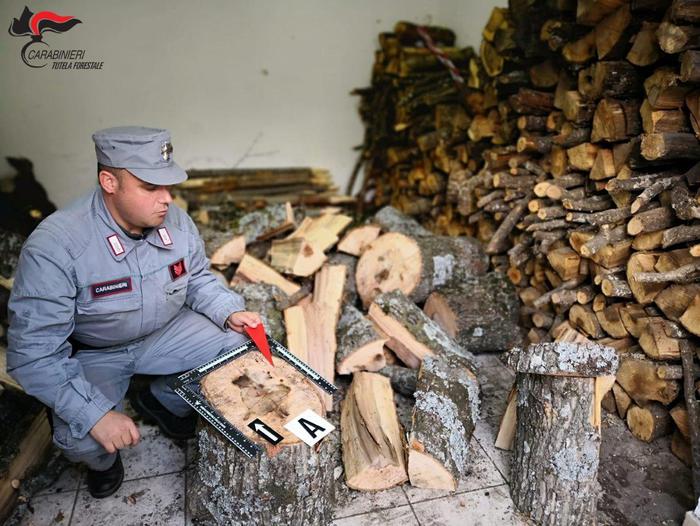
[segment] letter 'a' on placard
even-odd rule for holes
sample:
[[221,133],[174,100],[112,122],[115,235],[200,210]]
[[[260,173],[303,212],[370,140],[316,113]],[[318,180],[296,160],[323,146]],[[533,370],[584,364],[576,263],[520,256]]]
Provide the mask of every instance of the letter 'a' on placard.
[[309,446],[313,446],[335,429],[335,427],[309,408],[288,422],[284,427],[299,438]]

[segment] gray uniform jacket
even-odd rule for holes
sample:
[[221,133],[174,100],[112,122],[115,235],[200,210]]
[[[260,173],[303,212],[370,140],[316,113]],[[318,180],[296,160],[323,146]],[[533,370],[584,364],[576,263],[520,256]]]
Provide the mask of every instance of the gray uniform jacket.
[[224,331],[226,318],[233,312],[244,310],[244,299],[225,287],[211,272],[198,231],[189,215],[172,204],[162,225],[154,229],[142,240],[134,240],[125,235],[106,208],[100,187],[96,187],[94,191],[45,219],[29,237],[22,250],[9,302],[8,371],[28,393],[45,403],[68,425],[74,438],[83,438],[100,418],[115,405],[86,380],[79,361],[71,358],[72,346],[69,337],[88,348],[110,347],[141,338],[162,327],[177,315],[184,305],[208,318]]

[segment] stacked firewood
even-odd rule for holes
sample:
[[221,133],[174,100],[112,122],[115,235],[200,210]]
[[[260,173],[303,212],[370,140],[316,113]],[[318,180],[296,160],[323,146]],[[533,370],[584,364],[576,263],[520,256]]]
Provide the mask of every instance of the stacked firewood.
[[[413,486],[454,490],[469,468],[469,443],[479,411],[479,391],[472,351],[503,350],[523,340],[517,325],[518,309],[516,292],[505,276],[487,272],[488,259],[480,243],[471,238],[436,236],[393,208],[385,207],[366,222],[352,226],[353,219],[339,208],[307,209],[303,214],[287,203],[267,207],[241,218],[226,239],[208,236],[207,252],[221,279],[245,298],[248,310],[261,312],[267,332],[324,377],[342,387],[339,397],[320,392],[318,410],[339,425],[346,485],[355,490],[379,490],[409,481]],[[260,363],[246,373],[251,380],[222,380],[221,389],[234,384],[244,390],[251,382],[258,387],[245,396],[267,400],[244,400],[248,408],[285,407],[288,399],[308,389],[302,386],[281,391],[280,369],[267,378]],[[284,445],[286,473],[295,462],[301,477],[309,452],[289,438],[259,461],[258,468],[246,468],[245,476],[259,478],[251,487],[265,487],[265,474],[275,470],[274,460]],[[316,478],[324,481],[334,468],[331,442],[319,449]],[[236,462],[233,445],[224,457],[213,455],[211,442],[200,442],[210,470],[211,462]],[[190,498],[192,509],[202,509],[213,496],[200,487]],[[331,488],[316,487],[315,503],[321,497],[332,504]],[[280,420],[280,413],[260,415],[249,410],[248,421],[256,415],[266,422]],[[237,475],[226,483],[234,494],[241,485]],[[394,391],[406,397],[398,411]],[[295,506],[312,506],[305,496]],[[215,429],[209,436],[219,444]],[[293,416],[284,409],[283,420]],[[223,400],[235,399],[230,393]]]
[[[673,452],[689,463],[689,428],[683,400],[682,349],[697,352],[700,333],[700,154],[699,96],[700,80],[699,2],[683,0],[654,2],[538,1],[512,1],[507,8],[495,8],[485,28],[479,57],[470,59],[468,86],[481,90],[484,110],[470,120],[467,144],[440,144],[450,161],[443,208],[432,217],[460,216],[459,225],[485,243],[492,269],[504,272],[517,287],[521,301],[520,321],[532,342],[545,342],[563,338],[586,338],[618,349],[622,359],[616,382],[606,401],[640,439],[649,440],[673,432]],[[439,231],[447,223],[428,220],[425,225]],[[482,152],[480,163],[462,152]]]
[[379,34],[380,49],[376,52],[370,87],[356,89],[353,93],[361,97],[359,110],[366,127],[361,159],[364,165],[364,180],[360,190],[363,203],[378,207],[389,204],[405,213],[442,226],[442,232],[458,236],[465,229],[444,199],[448,174],[461,164],[460,160],[469,157],[469,144],[465,142],[473,114],[483,110],[482,94],[459,83],[427,45],[425,37],[440,48],[455,68],[454,75],[467,77],[469,63],[475,56],[473,49],[455,47],[455,34],[450,29],[434,26],[424,27],[425,32],[422,37],[414,24],[399,21],[392,32]]

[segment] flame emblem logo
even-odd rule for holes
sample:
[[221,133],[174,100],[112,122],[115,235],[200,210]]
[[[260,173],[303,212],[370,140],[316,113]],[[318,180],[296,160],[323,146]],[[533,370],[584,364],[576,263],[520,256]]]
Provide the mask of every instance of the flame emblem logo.
[[38,68],[45,67],[46,64],[40,65],[34,65],[29,62],[26,55],[31,47],[39,45],[48,46],[43,40],[44,32],[63,33],[71,29],[82,21],[72,16],[63,16],[50,11],[41,11],[33,14],[26,5],[19,19],[14,18],[8,30],[9,34],[13,36],[20,37],[26,36],[30,37],[30,41],[23,46],[21,52],[21,58],[26,65],[33,68]]

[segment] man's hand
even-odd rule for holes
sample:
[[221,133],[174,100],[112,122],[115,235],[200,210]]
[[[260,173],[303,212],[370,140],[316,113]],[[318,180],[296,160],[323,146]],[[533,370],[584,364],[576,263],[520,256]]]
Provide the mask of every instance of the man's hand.
[[233,330],[242,334],[245,326],[255,327],[259,324],[263,324],[259,314],[255,312],[240,311],[231,314],[228,318],[226,324]]
[[112,410],[106,413],[93,427],[90,431],[90,435],[109,453],[114,453],[118,450],[131,446],[137,445],[140,439],[140,435],[138,429],[132,419],[121,413]]

